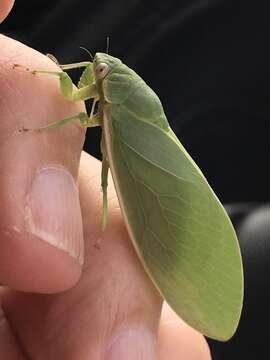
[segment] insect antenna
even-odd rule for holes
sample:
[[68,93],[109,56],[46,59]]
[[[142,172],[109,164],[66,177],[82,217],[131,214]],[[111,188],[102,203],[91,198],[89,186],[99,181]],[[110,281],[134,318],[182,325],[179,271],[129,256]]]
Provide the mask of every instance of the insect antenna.
[[109,54],[109,51],[110,39],[108,35],[106,38],[106,54]]
[[84,47],[80,46],[79,48],[85,51],[90,55],[92,61],[94,58],[94,57],[90,51]]

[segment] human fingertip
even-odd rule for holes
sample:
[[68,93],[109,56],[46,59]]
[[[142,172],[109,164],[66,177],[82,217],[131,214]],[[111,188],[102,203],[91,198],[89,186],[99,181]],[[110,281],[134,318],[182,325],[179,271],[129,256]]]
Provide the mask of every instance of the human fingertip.
[[0,258],[0,281],[15,290],[48,293],[64,291],[74,286],[80,278],[84,255],[84,247],[82,221],[78,190],[72,175],[62,166],[46,167],[36,171],[23,200],[23,205],[19,214],[23,217],[16,216],[16,226],[11,217],[7,215],[1,230],[2,236]]

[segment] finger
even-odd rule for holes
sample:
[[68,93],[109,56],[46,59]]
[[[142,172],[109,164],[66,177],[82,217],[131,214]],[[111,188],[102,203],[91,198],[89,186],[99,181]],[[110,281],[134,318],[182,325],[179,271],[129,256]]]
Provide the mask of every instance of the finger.
[[11,10],[13,6],[15,0],[0,0],[0,23],[5,19]]
[[[75,359],[86,360],[90,359],[123,360],[156,360],[155,348],[161,305],[161,299],[142,267],[129,240],[111,184],[109,188],[109,225],[105,232],[101,231],[101,215],[102,195],[100,191],[100,162],[84,154],[82,158],[80,174],[80,189],[82,210],[84,222],[85,244],[85,262],[81,278],[77,285],[68,291],[55,295],[30,295],[11,293],[3,299],[4,310],[19,342],[25,350],[29,358],[38,358],[50,360],[59,359],[71,360]],[[101,239],[100,250],[95,249],[94,245],[97,239]]]
[[22,353],[21,350],[18,345],[10,327],[3,313],[2,309],[0,309],[0,359],[17,360],[25,360],[25,358]]
[[198,332],[189,326],[184,322],[171,310],[169,306],[165,303],[162,310],[161,320],[159,329],[158,340],[158,360],[168,360],[166,359],[175,360],[181,359],[194,360],[211,360],[210,350],[204,337]]
[[[0,88],[1,96],[0,119],[0,157],[1,165],[0,180],[1,184],[0,191],[1,214],[0,219],[0,282],[12,288],[27,291],[51,292],[63,290],[73,285],[79,279],[83,257],[83,242],[81,213],[76,182],[79,160],[84,138],[84,132],[78,124],[68,125],[42,133],[19,133],[18,130],[23,127],[35,128],[63,118],[82,110],[80,105],[76,105],[64,100],[59,93],[57,80],[48,76],[34,75],[24,69],[23,65],[33,69],[39,68],[55,70],[56,65],[45,56],[7,37],[0,36]],[[22,67],[13,68],[13,63],[20,63]]]

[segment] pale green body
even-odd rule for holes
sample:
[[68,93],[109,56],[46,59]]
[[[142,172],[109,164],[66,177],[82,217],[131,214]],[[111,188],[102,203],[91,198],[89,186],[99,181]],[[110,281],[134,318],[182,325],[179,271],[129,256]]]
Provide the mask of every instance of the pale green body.
[[[174,310],[178,314],[189,324],[204,334],[215,339],[226,340],[232,336],[239,322],[243,297],[243,281],[242,262],[237,237],[228,216],[198,167],[187,153],[169,126],[159,98],[136,73],[117,59],[105,54],[97,53],[93,63],[94,79],[92,72],[92,64],[88,64],[79,84],[81,96],[76,91],[76,100],[94,97],[99,100],[99,112],[87,118],[85,114],[80,114],[69,119],[79,118],[84,125],[89,126],[101,125],[103,129],[103,162],[102,185],[104,193],[104,209],[103,226],[106,224],[107,199],[106,194],[108,166],[111,171],[122,211],[130,236],[145,269],[164,298]],[[65,95],[69,99],[72,91]]]

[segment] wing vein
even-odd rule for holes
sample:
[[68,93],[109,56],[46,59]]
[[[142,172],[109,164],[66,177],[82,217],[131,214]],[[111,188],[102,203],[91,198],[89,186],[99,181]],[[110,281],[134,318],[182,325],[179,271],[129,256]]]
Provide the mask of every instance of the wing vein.
[[138,152],[134,147],[127,143],[126,142],[126,141],[121,138],[120,137],[120,141],[131,150],[137,154],[138,156],[142,158],[149,163],[154,166],[157,167],[164,172],[171,175],[172,176],[176,178],[181,181],[191,183],[197,183],[194,181],[190,181],[192,180],[185,179],[177,175],[155,163],[148,158]]

